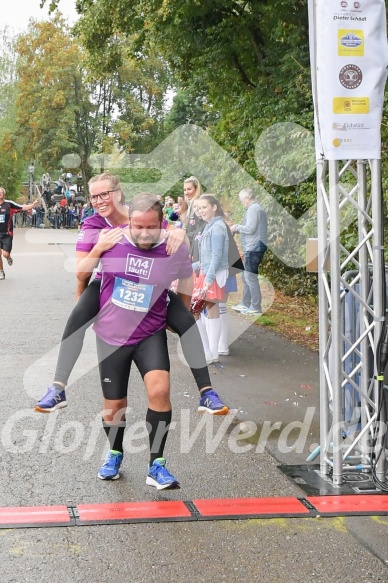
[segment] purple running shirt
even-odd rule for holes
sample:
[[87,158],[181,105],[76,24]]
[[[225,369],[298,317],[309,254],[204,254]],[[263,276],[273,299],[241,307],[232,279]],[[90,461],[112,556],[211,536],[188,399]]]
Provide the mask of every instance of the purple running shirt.
[[[99,235],[102,229],[113,228],[110,222],[96,213],[93,216],[86,218],[78,235],[76,246],[76,251],[89,253],[98,241]],[[94,271],[94,279],[101,279],[101,272],[97,267]],[[116,226],[124,228],[129,225],[127,224],[118,225]]]
[[[83,224],[78,236],[76,246],[76,251],[85,252],[89,253],[97,242],[101,230],[113,227],[108,220],[102,217],[96,213],[96,214],[86,219]],[[124,228],[128,226],[128,222],[127,224],[118,225],[116,226]]]
[[167,291],[173,280],[187,278],[191,276],[193,272],[188,250],[186,245],[181,245],[176,253],[168,257],[166,251],[166,243],[163,241],[149,250],[140,250],[124,235],[122,240],[114,247],[101,256],[102,280],[100,298],[100,311],[93,328],[97,336],[107,343],[116,346],[136,344],[166,327],[167,303]]

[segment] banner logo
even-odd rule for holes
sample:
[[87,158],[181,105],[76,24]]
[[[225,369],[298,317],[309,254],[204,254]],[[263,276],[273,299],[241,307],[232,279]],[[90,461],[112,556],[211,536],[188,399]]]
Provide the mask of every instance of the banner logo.
[[341,69],[339,73],[339,80],[342,85],[343,86],[348,89],[351,90],[358,88],[361,84],[363,79],[363,75],[361,69],[356,65],[352,64],[348,64]]
[[364,32],[361,30],[350,30],[338,29],[338,56],[364,56]]
[[370,109],[369,104],[369,98],[367,97],[350,98],[346,97],[333,97],[333,114],[368,114]]

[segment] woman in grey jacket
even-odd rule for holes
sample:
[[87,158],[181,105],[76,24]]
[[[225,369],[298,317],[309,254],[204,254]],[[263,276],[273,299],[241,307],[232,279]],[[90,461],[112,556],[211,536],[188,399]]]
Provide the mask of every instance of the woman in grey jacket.
[[228,257],[229,239],[226,225],[223,219],[224,215],[219,201],[212,195],[207,194],[202,196],[197,200],[198,212],[206,224],[199,241],[199,261],[193,264],[193,269],[197,276],[194,285],[194,291],[203,290],[205,294],[207,315],[205,322],[206,330],[201,319],[196,320],[203,343],[208,364],[219,361],[218,347],[221,331],[221,325],[219,303],[225,300],[225,287],[229,265]]

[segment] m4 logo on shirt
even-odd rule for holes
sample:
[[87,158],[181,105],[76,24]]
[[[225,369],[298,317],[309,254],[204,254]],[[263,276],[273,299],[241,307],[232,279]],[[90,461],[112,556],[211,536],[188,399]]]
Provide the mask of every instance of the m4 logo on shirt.
[[151,272],[154,260],[153,258],[146,258],[130,254],[128,254],[126,268],[125,273],[128,275],[136,275],[143,279],[149,279]]

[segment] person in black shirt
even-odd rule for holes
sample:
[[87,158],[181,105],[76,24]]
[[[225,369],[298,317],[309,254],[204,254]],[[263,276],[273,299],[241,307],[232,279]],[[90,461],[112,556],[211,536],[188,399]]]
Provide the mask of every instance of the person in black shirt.
[[0,186],[0,280],[5,280],[5,273],[3,267],[3,255],[10,266],[13,264],[13,260],[10,255],[12,250],[13,234],[13,214],[23,211],[28,211],[34,208],[38,204],[38,200],[37,200],[30,204],[26,204],[22,205],[18,204],[13,201],[5,199],[6,192],[4,188]]

